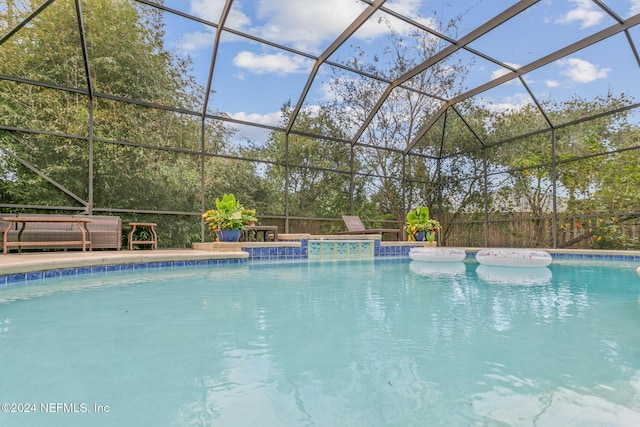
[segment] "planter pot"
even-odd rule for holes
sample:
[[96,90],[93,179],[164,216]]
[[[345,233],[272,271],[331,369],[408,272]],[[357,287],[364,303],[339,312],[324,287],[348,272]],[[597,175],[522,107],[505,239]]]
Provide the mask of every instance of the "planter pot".
[[241,234],[241,230],[239,229],[232,230],[228,229],[225,229],[215,233],[219,242],[238,242]]
[[414,234],[414,237],[416,241],[425,241],[426,239],[426,232],[416,232],[418,233]]

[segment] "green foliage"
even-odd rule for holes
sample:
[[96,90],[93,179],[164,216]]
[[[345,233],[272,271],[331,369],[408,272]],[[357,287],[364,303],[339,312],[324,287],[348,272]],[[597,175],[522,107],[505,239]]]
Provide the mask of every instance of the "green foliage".
[[429,208],[425,206],[425,207],[418,206],[413,210],[408,212],[406,216],[407,223],[411,225],[423,225],[427,223],[430,219],[430,215]]
[[633,240],[626,237],[623,231],[618,217],[612,216],[613,217],[599,218],[593,221],[588,221],[593,233],[592,244],[594,249],[632,249],[634,246]]
[[431,219],[429,209],[428,207],[417,206],[414,210],[408,212],[406,216],[406,224],[404,228],[408,235],[410,240],[415,240],[415,235],[420,232],[427,232],[426,237],[429,242],[433,242],[435,239],[435,233],[441,228],[439,221]]
[[[7,126],[76,135],[83,138],[63,138],[46,134],[0,131],[0,189],[3,203],[20,205],[67,206],[116,209],[201,212],[201,155],[137,147],[129,143],[186,150],[200,150],[202,123],[195,117],[98,97],[94,98],[91,111],[88,96],[10,81],[0,81],[0,123]],[[199,109],[203,89],[196,86],[187,70],[191,64],[163,47],[163,18],[158,9],[118,0],[96,0],[83,3],[90,67],[95,92],[189,109]],[[75,8],[73,1],[56,1],[2,45],[0,52],[0,74],[87,90]],[[164,247],[186,247],[200,235],[200,224],[195,215],[165,217],[159,214],[150,221],[158,223],[159,244]],[[206,129],[205,146],[218,151],[228,133],[227,129],[210,122]],[[25,18],[31,7],[0,9],[0,17],[14,24]],[[92,148],[88,142],[88,121],[92,113],[94,140]],[[141,214],[122,214],[123,221],[131,221]],[[94,175],[87,173],[90,162]],[[207,168],[211,163],[212,157],[207,157]],[[251,182],[239,177],[238,182]]]
[[[587,205],[589,210],[597,212],[605,212],[614,213],[636,211],[640,205],[640,167],[640,150],[629,150],[607,156],[602,162],[600,166],[591,172],[593,190],[589,197],[583,201],[582,205]],[[638,146],[640,146],[640,131],[636,131],[635,136]],[[632,139],[634,134],[627,132],[628,138]]]
[[[402,88],[396,88],[388,94],[388,101],[382,105],[358,139],[359,146],[354,146],[355,189],[363,192],[362,204],[354,203],[356,212],[361,210],[374,212],[375,216],[399,221],[403,220],[406,200],[403,188],[405,183],[403,175],[405,158],[403,153],[430,115],[441,106],[428,94],[438,91],[454,93],[468,71],[467,66],[448,57],[404,83],[416,91],[410,92]],[[364,51],[354,47],[347,64],[363,74],[348,73],[337,67],[333,69],[335,77],[327,83],[334,100],[324,107],[340,130],[358,129],[367,118],[387,87],[387,83],[372,79],[370,75],[380,76],[391,81],[415,68],[435,55],[441,48],[430,35],[420,30],[402,35],[390,28],[388,43],[381,54],[369,59]],[[439,152],[440,142],[434,138],[433,145],[417,147],[418,151],[433,155]],[[456,31],[457,19],[437,23],[447,31]],[[419,202],[420,191],[415,191],[408,203]],[[418,165],[409,172],[418,178]]]
[[224,194],[221,200],[216,197],[215,203],[216,209],[224,213],[232,213],[239,208],[239,204],[233,194]]
[[233,194],[224,194],[222,199],[216,198],[215,203],[216,209],[209,209],[201,215],[212,232],[218,232],[222,230],[242,230],[249,226],[254,224],[258,220],[255,216],[255,210],[248,209],[238,202]]
[[[250,155],[254,157],[269,160],[274,163],[266,165],[263,183],[266,192],[272,195],[267,202],[268,206],[264,211],[283,214],[284,200],[279,196],[288,193],[289,211],[290,216],[334,217],[339,213],[349,212],[349,203],[351,193],[356,199],[362,195],[363,189],[357,187],[350,191],[350,146],[342,142],[329,141],[304,135],[290,134],[288,138],[281,132],[274,131],[270,135],[268,142],[264,147],[254,147]],[[298,130],[309,132],[325,131],[337,137],[343,136],[329,116],[322,111],[317,115],[302,110],[298,117]],[[285,117],[291,113],[289,105],[284,105],[282,112]],[[337,169],[337,172],[329,169]]]

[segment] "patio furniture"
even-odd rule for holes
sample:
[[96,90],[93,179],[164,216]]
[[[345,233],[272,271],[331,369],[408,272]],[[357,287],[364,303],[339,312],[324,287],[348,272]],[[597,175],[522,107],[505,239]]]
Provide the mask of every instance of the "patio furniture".
[[64,248],[75,246],[90,250],[101,249],[114,249],[119,250],[121,246],[122,223],[120,216],[98,215],[18,214],[1,214],[0,231],[3,235],[3,249],[13,247],[44,247]]
[[274,242],[278,241],[278,226],[261,226],[255,225],[246,227],[245,232],[245,240],[248,241],[253,240],[258,241],[258,234],[262,232],[262,241],[269,241],[269,235],[271,235]]
[[[7,254],[10,246],[14,246],[18,247],[18,253],[22,253],[22,247],[63,246],[72,246],[81,245],[83,253],[88,247],[91,251],[91,237],[86,225],[92,221],[86,218],[62,217],[50,217],[46,216],[36,217],[17,217],[2,217],[1,220],[7,224],[3,234],[3,254]],[[23,234],[27,224],[37,224],[46,228],[39,233],[40,239],[23,241]],[[71,233],[65,233],[72,230],[74,224],[80,232],[80,240],[69,240],[62,238]],[[17,229],[17,239],[9,242],[9,238],[12,226],[16,227],[21,224],[19,229]]]
[[[157,235],[155,229],[157,225],[156,223],[131,222],[127,224],[131,227],[128,237],[128,249],[132,250],[134,244],[139,245],[151,245],[151,249],[157,249]],[[148,230],[150,238],[146,240],[133,240],[134,233],[138,227],[143,228]]]
[[354,216],[342,215],[342,218],[348,230],[349,231],[339,232],[336,234],[347,235],[370,234],[381,234],[384,238],[384,234],[396,234],[396,240],[400,242],[401,229],[366,229],[361,220],[358,216]]

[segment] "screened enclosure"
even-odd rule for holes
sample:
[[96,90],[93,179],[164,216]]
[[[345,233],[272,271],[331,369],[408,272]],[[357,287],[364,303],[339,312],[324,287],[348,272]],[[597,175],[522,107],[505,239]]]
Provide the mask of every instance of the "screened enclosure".
[[118,215],[126,221],[157,222],[160,247],[189,247],[192,242],[211,240],[200,215],[225,193],[233,193],[244,206],[255,208],[261,224],[278,226],[281,232],[331,234],[344,229],[341,214],[358,214],[368,227],[402,227],[407,210],[425,205],[444,226],[439,240],[442,245],[595,248],[640,248],[640,84],[640,0],[501,1],[353,0],[296,1],[166,0],[0,0],[0,212],[79,213]]

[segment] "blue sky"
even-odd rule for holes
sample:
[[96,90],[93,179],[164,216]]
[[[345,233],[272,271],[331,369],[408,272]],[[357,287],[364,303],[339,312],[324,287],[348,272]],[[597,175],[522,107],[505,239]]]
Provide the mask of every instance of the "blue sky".
[[[273,125],[279,121],[279,109],[288,98],[295,104],[299,98],[314,61],[303,56],[235,36],[225,32],[222,36],[213,82],[216,94],[210,103],[210,110],[222,111],[237,119]],[[590,0],[542,0],[511,20],[469,44],[471,48],[484,53],[516,69],[616,23],[614,19]],[[294,1],[290,0],[239,0],[234,2],[225,26],[287,47],[296,51],[319,55],[368,5],[357,0]],[[587,97],[603,94],[610,90],[614,93],[625,92],[640,101],[639,68],[625,35],[619,34],[525,75],[526,82],[539,100],[567,100],[576,94]],[[385,2],[385,7],[454,39],[459,39],[479,25],[518,2],[505,0],[465,1],[394,0]],[[215,33],[212,27],[166,13],[165,19],[168,26],[166,45],[192,58],[196,80],[204,86],[208,72]],[[339,63],[350,57],[350,45],[359,46],[370,58],[384,46],[388,29],[378,18],[386,20],[401,34],[408,33],[409,25],[383,12],[379,12],[329,59]],[[532,102],[523,87],[516,80],[477,96],[477,102],[491,103],[493,109],[514,108]],[[224,2],[220,0],[165,0],[165,6],[214,22],[218,22]],[[464,61],[473,61],[474,67],[463,83],[468,89],[485,83],[505,73],[506,69],[467,52],[460,52]],[[327,86],[332,73],[323,65],[304,104],[310,108],[333,97]],[[640,0],[604,0],[605,4],[624,20],[640,13]],[[463,15],[455,34],[449,34],[438,23],[458,16]],[[640,25],[629,30],[633,40],[640,49]]]

